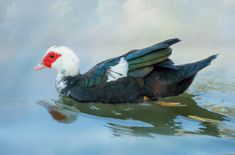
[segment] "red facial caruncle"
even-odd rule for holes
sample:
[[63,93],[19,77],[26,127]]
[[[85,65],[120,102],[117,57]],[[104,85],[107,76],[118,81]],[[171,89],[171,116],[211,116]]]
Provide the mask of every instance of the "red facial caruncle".
[[49,52],[48,52],[46,56],[43,58],[42,63],[44,65],[49,68],[51,68],[52,64],[62,55],[52,51]]

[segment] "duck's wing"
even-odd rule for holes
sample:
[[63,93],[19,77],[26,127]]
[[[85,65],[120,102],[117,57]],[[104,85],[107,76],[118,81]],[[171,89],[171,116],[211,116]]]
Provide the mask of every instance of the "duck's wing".
[[161,42],[149,47],[142,49],[138,50],[134,50],[129,52],[124,55],[125,59],[128,61],[129,65],[129,71],[131,71],[142,68],[155,65],[156,64],[160,63],[167,59],[171,54],[172,52],[172,48],[171,50],[170,46],[180,41],[178,38],[173,38],[175,39],[164,40],[166,41]]
[[87,87],[92,87],[108,83],[108,82],[115,81],[118,79],[126,77],[143,77],[150,73],[155,65],[171,68],[175,68],[172,61],[168,59],[172,52],[171,45],[176,43],[180,41],[180,40],[176,38],[174,39],[169,39],[146,48],[137,50],[133,50],[119,57],[110,59],[102,62],[93,67],[93,68],[86,73],[82,75],[79,76],[79,80],[76,82],[78,83],[80,87],[89,88]]

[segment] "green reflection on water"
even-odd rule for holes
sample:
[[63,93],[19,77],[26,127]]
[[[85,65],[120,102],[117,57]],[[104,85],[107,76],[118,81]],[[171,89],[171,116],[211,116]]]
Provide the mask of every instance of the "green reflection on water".
[[[116,105],[99,103],[80,103],[68,98],[62,97],[58,100],[53,101],[41,100],[38,103],[47,109],[50,114],[56,121],[64,123],[72,123],[75,121],[79,121],[79,115],[84,115],[105,121],[105,126],[111,129],[114,136],[121,136],[125,134],[137,136],[152,136],[152,134],[171,135],[195,134],[215,136],[218,137],[224,137],[235,138],[234,131],[226,127],[225,123],[228,118],[227,116],[214,112],[210,111],[199,106],[190,94],[185,94],[175,97],[166,98],[159,101],[152,101],[135,104],[114,104]],[[161,102],[170,103],[178,103],[183,106],[162,106]]]

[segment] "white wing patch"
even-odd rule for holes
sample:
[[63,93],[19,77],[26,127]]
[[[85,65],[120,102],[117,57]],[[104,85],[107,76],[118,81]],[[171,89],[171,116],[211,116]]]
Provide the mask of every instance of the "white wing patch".
[[125,59],[125,58],[122,57],[117,65],[111,66],[107,71],[107,75],[108,77],[107,82],[114,81],[115,81],[120,78],[127,77],[128,69],[128,63]]

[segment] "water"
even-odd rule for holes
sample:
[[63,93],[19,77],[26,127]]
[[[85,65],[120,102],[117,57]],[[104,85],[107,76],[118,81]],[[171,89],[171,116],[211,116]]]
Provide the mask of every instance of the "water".
[[230,84],[232,90],[226,92],[224,87],[217,89],[212,87],[220,87],[222,83],[212,84],[210,80],[206,81],[202,77],[197,79],[187,92],[179,96],[166,98],[156,101],[151,101],[135,104],[118,104],[114,105],[98,103],[79,103],[69,98],[61,97],[56,97],[57,95],[51,95],[53,99],[42,97],[37,98],[28,96],[28,99],[14,100],[10,98],[1,103],[0,110],[0,155],[47,154],[55,154],[59,155],[70,154],[112,154],[116,155],[123,154],[147,154],[156,154],[156,152],[163,154],[183,154],[187,153],[194,154],[235,154],[235,124],[234,87]]

